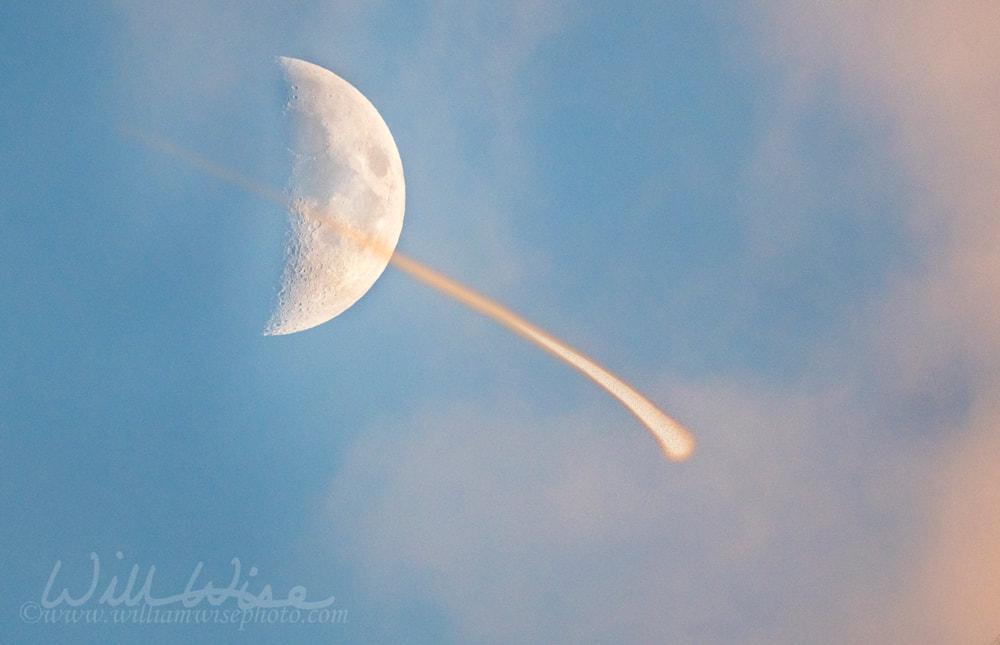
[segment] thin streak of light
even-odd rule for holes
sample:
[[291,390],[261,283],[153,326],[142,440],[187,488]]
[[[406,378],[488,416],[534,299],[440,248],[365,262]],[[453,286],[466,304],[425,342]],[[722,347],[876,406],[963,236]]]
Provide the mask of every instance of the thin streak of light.
[[[492,319],[551,353],[579,371],[599,385],[631,411],[655,437],[665,455],[671,460],[682,461],[691,456],[695,446],[695,440],[690,432],[620,378],[577,351],[569,347],[501,305],[394,249],[385,247],[356,228],[348,226],[325,213],[310,211],[308,215],[332,227],[369,252],[385,256],[393,266],[470,308]],[[302,209],[304,205],[283,194],[256,183],[247,177],[228,169],[162,138],[121,124],[118,129],[121,133],[178,158],[212,176],[240,187],[256,195],[289,209]]]

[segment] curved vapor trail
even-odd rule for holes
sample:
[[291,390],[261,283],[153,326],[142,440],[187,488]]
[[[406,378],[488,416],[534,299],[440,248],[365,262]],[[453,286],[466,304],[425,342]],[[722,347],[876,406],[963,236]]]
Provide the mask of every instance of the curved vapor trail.
[[[325,213],[309,212],[310,216],[322,221],[370,252],[381,254],[388,257],[391,264],[416,279],[499,323],[556,356],[588,377],[617,399],[640,420],[658,441],[664,454],[671,460],[682,461],[691,456],[695,446],[695,440],[690,432],[620,378],[577,351],[569,347],[501,305],[446,276],[407,256],[377,243],[361,231],[348,226]],[[127,126],[118,126],[121,133],[176,157],[216,178],[241,187],[250,192],[289,209],[295,207],[301,209],[302,205],[283,194],[256,183],[248,178],[178,146],[167,140]]]
[[694,440],[690,432],[658,408],[623,380],[582,354],[569,347],[499,304],[408,257],[396,252],[391,261],[393,265],[420,281],[442,292],[470,308],[483,314],[536,344],[564,361],[584,374],[616,398],[640,420],[652,433],[668,458],[679,461],[689,458],[694,448]]

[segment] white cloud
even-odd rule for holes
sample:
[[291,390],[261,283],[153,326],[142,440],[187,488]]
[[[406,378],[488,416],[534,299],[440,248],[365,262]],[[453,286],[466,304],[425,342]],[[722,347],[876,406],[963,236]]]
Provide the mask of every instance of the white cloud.
[[[876,512],[864,487],[842,484],[840,467],[857,450],[855,432],[837,429],[858,427],[857,419],[844,417],[840,396],[800,397],[717,383],[702,387],[664,386],[682,405],[681,415],[702,431],[699,452],[691,462],[679,465],[665,461],[644,429],[612,404],[589,403],[562,418],[548,418],[514,399],[464,404],[427,411],[413,420],[368,429],[351,449],[330,489],[330,542],[364,574],[372,593],[384,595],[387,589],[412,589],[451,618],[458,642],[727,642],[738,635],[742,642],[791,642],[807,631],[833,629],[832,618],[850,607],[848,590],[873,576],[867,563],[883,561],[884,549],[864,544],[872,533],[866,519]],[[853,464],[867,478],[873,464]],[[774,603],[788,603],[789,611],[775,611]]]

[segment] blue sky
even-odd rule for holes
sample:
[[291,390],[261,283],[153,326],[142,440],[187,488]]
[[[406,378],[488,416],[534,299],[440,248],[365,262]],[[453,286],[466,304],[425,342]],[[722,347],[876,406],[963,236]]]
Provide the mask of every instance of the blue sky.
[[[699,643],[988,642],[1000,632],[999,396],[997,157],[996,4],[892,1],[880,4],[760,1],[734,9],[718,2],[183,2],[5,3],[0,12],[0,281],[6,312],[0,336],[0,440],[3,633],[13,642],[550,643],[614,642]],[[406,175],[407,210],[399,249],[499,301],[607,366],[693,430],[700,444],[690,462],[668,463],[640,424],[603,391],[550,356],[391,268],[355,306],[321,327],[285,337],[262,337],[281,276],[286,220],[282,209],[118,133],[121,123],[162,136],[276,189],[285,187],[290,169],[278,55],[302,58],[337,72],[372,100],[396,138]],[[279,598],[297,584],[349,614],[344,624],[142,625],[32,623],[31,614],[57,561],[59,585],[81,595],[92,574],[91,552],[101,558],[100,586],[154,566],[157,595],[180,593],[199,562],[203,581],[226,587],[239,557],[250,592],[269,583]]]

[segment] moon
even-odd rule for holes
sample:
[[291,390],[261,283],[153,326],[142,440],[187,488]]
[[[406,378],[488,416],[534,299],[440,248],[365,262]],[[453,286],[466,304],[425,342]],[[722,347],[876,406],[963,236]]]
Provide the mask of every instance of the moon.
[[405,206],[405,188],[402,164],[393,136],[374,106],[353,86],[329,70],[296,58],[278,57],[290,94],[284,111],[291,125],[292,170],[288,188],[290,229],[281,287],[265,335],[281,335],[304,331],[328,321],[352,306],[369,290],[387,266],[402,229]]

